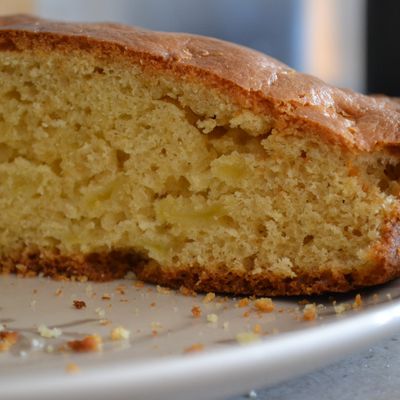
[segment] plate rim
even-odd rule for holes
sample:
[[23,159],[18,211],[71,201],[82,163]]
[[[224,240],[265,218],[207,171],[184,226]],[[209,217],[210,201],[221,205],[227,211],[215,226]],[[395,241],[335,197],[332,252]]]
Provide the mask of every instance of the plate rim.
[[[111,396],[117,387],[120,393],[125,391],[131,395],[148,393],[149,398],[158,391],[153,382],[165,382],[164,392],[166,396],[194,390],[206,384],[208,389],[214,388],[222,380],[230,386],[224,389],[227,396],[237,393],[238,382],[243,393],[251,388],[265,386],[301,375],[333,362],[395,332],[400,326],[400,300],[392,300],[391,303],[379,304],[357,314],[340,317],[323,325],[304,327],[298,330],[267,337],[261,341],[242,346],[238,344],[221,349],[211,349],[206,352],[177,356],[177,355],[137,361],[129,359],[109,360],[83,370],[77,374],[71,375],[63,371],[54,371],[44,377],[42,372],[24,376],[24,385],[16,384],[21,378],[10,376],[0,377],[0,387],[8,399],[41,398],[50,398],[56,394],[64,393],[71,396],[75,393],[85,397],[94,390],[101,391],[103,396]],[[243,369],[250,376],[243,386]]]

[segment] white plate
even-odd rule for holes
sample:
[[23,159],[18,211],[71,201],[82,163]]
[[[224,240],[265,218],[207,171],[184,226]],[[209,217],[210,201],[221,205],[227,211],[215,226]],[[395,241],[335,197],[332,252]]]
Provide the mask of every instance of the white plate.
[[[0,279],[0,323],[20,333],[20,341],[8,352],[0,354],[0,399],[77,399],[81,398],[112,399],[200,399],[221,398],[245,393],[251,389],[267,386],[322,366],[394,332],[400,327],[400,302],[395,299],[400,293],[400,282],[396,281],[388,285],[362,292],[363,304],[362,309],[352,309],[341,315],[335,313],[331,299],[321,297],[313,300],[326,305],[320,310],[318,319],[310,322],[302,319],[302,306],[298,304],[299,298],[275,299],[275,311],[271,313],[258,313],[251,302],[248,307],[236,307],[238,299],[217,297],[212,303],[204,304],[202,295],[192,297],[173,292],[168,294],[160,293],[152,286],[136,287],[128,280],[101,284],[52,281],[44,278],[25,279],[2,275]],[[104,342],[103,352],[98,353],[73,354],[56,350],[68,340],[81,338],[90,333],[100,333]],[[260,341],[244,345],[237,342],[237,334],[250,331],[259,323],[264,334]],[[63,333],[59,338],[45,339],[36,332],[39,324],[60,328]],[[109,336],[112,328],[120,325],[131,331],[130,341],[110,341]],[[354,301],[354,294],[342,297],[336,296],[337,303],[351,305]],[[205,348],[202,352],[184,353],[186,349],[199,342]],[[87,306],[79,311],[71,304],[75,299],[84,300]],[[73,374],[66,372],[69,363],[79,365],[79,372]],[[203,312],[199,318],[194,318],[191,311],[193,306],[199,306]],[[207,321],[207,314],[218,314],[218,320],[215,324]],[[111,325],[101,325],[101,319],[111,320]],[[100,299],[106,293],[112,296],[111,300]],[[56,351],[49,352],[50,344]]]

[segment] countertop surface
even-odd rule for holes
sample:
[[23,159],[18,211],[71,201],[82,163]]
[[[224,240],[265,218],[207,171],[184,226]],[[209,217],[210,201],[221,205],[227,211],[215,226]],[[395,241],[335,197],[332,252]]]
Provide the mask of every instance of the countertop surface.
[[266,389],[260,389],[246,395],[226,400],[243,400],[247,399],[264,400],[396,400],[400,399],[400,333],[396,336],[385,340],[359,353],[352,355],[341,361],[309,374]]

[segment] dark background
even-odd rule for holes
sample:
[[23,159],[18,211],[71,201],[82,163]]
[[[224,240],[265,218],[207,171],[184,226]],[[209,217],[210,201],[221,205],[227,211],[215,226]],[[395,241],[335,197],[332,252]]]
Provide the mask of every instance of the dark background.
[[370,93],[384,93],[393,96],[400,96],[400,1],[392,0],[368,0],[367,9],[367,91]]

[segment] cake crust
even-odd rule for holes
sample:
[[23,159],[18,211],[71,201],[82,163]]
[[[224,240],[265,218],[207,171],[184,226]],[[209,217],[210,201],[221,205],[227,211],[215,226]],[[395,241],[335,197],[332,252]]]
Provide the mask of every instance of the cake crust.
[[[71,279],[78,280],[106,281],[123,278],[130,272],[134,272],[137,278],[145,281],[178,289],[182,286],[198,292],[211,292],[244,295],[269,296],[286,296],[320,294],[328,292],[346,292],[368,286],[378,285],[400,276],[400,256],[398,250],[400,243],[400,225],[398,216],[392,220],[385,223],[382,229],[382,240],[373,250],[372,258],[377,262],[369,268],[365,268],[347,273],[337,270],[322,267],[311,274],[298,270],[296,277],[283,279],[271,272],[257,274],[226,269],[222,266],[214,272],[206,271],[200,267],[194,266],[179,269],[162,266],[142,255],[131,251],[118,250],[104,253],[96,253],[85,255],[66,256],[44,250],[26,248],[0,260],[0,270],[6,273],[16,273],[22,276],[34,276],[40,274],[59,280]],[[22,265],[23,269],[17,268]]]
[[0,16],[0,51],[20,51],[34,49],[50,52],[55,50],[68,53],[75,50],[90,53],[102,59],[118,60],[122,63],[140,64],[144,69],[169,71],[177,76],[214,87],[225,93],[241,107],[260,113],[268,113],[277,119],[277,128],[282,129],[289,125],[299,130],[311,130],[333,143],[339,144],[355,152],[397,148],[400,143],[400,101],[384,96],[366,96],[347,89],[336,88],[314,77],[297,72],[271,57],[247,48],[220,40],[190,34],[154,32],[135,27],[108,23],[82,24],[55,22],[26,15]]

